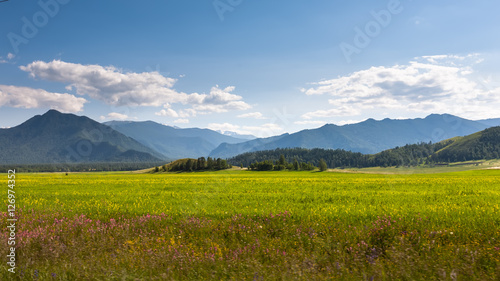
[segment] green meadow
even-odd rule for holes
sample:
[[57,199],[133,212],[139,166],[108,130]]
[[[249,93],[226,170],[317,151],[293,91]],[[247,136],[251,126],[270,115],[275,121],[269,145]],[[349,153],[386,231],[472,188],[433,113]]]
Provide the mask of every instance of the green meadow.
[[[18,174],[16,179],[17,253],[16,274],[8,272],[6,263],[1,264],[0,280],[498,280],[500,276],[500,170],[478,170],[433,174],[371,174],[326,172],[266,172],[232,171],[152,174],[120,173]],[[8,233],[2,230],[0,254],[6,258]],[[7,213],[2,209],[1,229],[7,229]]]

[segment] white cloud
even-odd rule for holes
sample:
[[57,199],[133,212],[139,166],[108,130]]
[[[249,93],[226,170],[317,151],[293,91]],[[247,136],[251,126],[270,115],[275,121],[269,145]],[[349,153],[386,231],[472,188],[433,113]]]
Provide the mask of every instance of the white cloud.
[[78,97],[65,93],[56,93],[48,92],[42,89],[35,89],[27,87],[22,87],[7,85],[0,85],[0,106],[5,106],[19,108],[49,108],[59,110],[65,112],[69,112],[74,113],[82,111],[84,104],[88,101],[83,98]]
[[479,63],[483,61],[479,54],[475,53],[472,53],[464,56],[462,55],[434,55],[428,56],[416,57],[415,60],[423,60],[429,63],[434,64],[446,64],[451,66],[468,65],[472,63]]
[[233,124],[227,123],[210,123],[208,126],[209,129],[217,131],[221,131],[223,133],[228,131],[237,133],[242,135],[246,135],[250,134],[259,137],[268,137],[277,135],[281,134],[285,132],[283,128],[278,125],[274,123],[269,123],[263,124],[259,126],[241,126]]
[[65,62],[58,60],[54,60],[50,62],[36,61],[26,66],[21,66],[20,69],[29,73],[32,77],[41,79],[69,84],[68,89],[75,88],[78,95],[86,95],[111,105],[120,106],[161,106],[167,103],[185,102],[188,98],[188,94],[176,92],[172,88],[176,81],[175,79],[165,77],[156,72],[132,73],[124,73],[119,69],[112,66],[105,67],[98,65],[85,65]]
[[15,58],[15,55],[11,53],[8,53],[6,57],[6,59],[2,59],[4,58],[0,56],[0,64],[4,63],[8,63],[11,60]]
[[473,76],[474,72],[472,66],[482,60],[475,54],[465,56],[443,55],[418,58],[406,65],[397,65],[390,67],[374,67],[353,73],[347,76],[315,83],[315,87],[303,90],[308,95],[322,95],[326,94],[332,97],[328,101],[333,108],[319,110],[307,113],[301,117],[308,119],[341,116],[358,116],[367,111],[372,110],[380,111],[380,109],[396,110],[401,112],[436,113],[448,113],[455,114],[468,118],[481,118],[495,115],[494,110],[500,103],[500,88],[486,89],[477,83]]
[[172,117],[176,118],[180,116],[179,115],[177,112],[170,108],[166,108],[168,109],[163,109],[158,112],[155,113],[155,115],[160,116],[165,116]]
[[111,112],[106,116],[100,116],[100,119],[103,120],[124,120],[131,119],[128,115],[115,112]]
[[170,117],[177,118],[181,118],[196,117],[197,113],[197,111],[193,109],[189,108],[188,109],[184,109],[177,111],[174,110],[170,108],[166,108],[159,111],[160,112],[155,112],[155,115],[160,116]]
[[[225,112],[235,110],[246,110],[252,107],[243,101],[243,97],[231,93],[236,87],[230,86],[222,89],[217,86],[212,88],[209,94],[200,94],[196,93],[190,94],[179,92],[173,88],[177,80],[163,76],[158,71],[138,73],[125,72],[113,66],[104,67],[99,65],[86,65],[64,62],[57,59],[50,62],[36,61],[25,66],[21,66],[20,69],[27,72],[34,78],[65,83],[67,91],[75,89],[77,94],[88,96],[114,106],[153,106],[157,107],[164,106],[165,109],[155,113],[160,116],[183,117],[196,116],[197,113],[202,114]],[[170,108],[174,103],[179,103],[193,107],[178,112]]]
[[178,113],[180,118],[181,117],[183,118],[190,117],[196,117],[197,114],[196,110],[190,108],[181,110]]
[[263,115],[262,113],[258,112],[251,112],[253,113],[248,113],[239,115],[236,117],[241,118],[247,118],[262,119],[266,119]]
[[[240,130],[241,127],[238,125],[236,125],[228,123],[210,123],[209,125],[208,123],[208,128],[215,131],[219,131],[224,132],[228,131],[235,132],[239,130]],[[250,132],[246,132],[243,134],[247,134]]]
[[172,122],[175,122],[173,123],[180,124],[188,124],[189,122],[189,120],[187,119],[178,119]]
[[227,87],[224,89],[220,89],[219,86],[214,86],[211,90],[209,95],[205,94],[191,94],[189,100],[192,105],[193,103],[193,109],[197,111],[201,114],[204,114],[214,112],[218,113],[230,111],[235,110],[246,110],[251,108],[251,106],[243,101],[242,102],[242,97],[231,93],[236,88],[232,86]]

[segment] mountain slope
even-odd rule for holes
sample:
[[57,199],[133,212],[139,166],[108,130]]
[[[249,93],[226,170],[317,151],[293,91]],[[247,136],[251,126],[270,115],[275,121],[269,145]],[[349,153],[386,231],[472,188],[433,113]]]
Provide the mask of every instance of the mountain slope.
[[291,148],[295,147],[308,148],[341,149],[368,154],[372,154],[398,146],[422,142],[437,142],[457,136],[463,136],[483,130],[489,126],[481,123],[446,114],[441,115],[433,114],[423,119],[419,118],[415,119],[399,120],[386,119],[379,121],[371,119],[355,124],[340,126],[329,124],[314,130],[305,130],[289,135],[285,135],[273,140],[259,139],[235,145],[223,144],[213,151],[209,156],[227,158],[246,152],[265,150],[272,150],[278,148]]
[[142,122],[118,121],[105,122],[104,124],[138,141],[142,144],[163,154],[173,159],[188,158],[196,158],[204,156],[208,156],[210,152],[222,143],[229,143],[233,144],[243,142],[247,140],[224,135],[208,129],[199,129],[197,128],[183,129],[167,126],[150,121]]
[[266,138],[260,138],[253,140],[235,144],[224,143],[220,145],[210,153],[209,157],[220,158],[228,158],[247,152],[252,152],[260,150],[266,150],[267,145],[271,143],[272,144],[280,140],[285,137],[289,136],[289,134],[283,134],[283,135]]
[[166,157],[128,137],[87,117],[70,114],[63,114],[55,110],[51,110],[43,115],[37,115],[18,126],[8,129],[0,129],[0,163],[5,164],[75,163],[106,162],[155,162]]
[[433,154],[430,158],[435,162],[454,162],[474,160],[500,158],[500,127],[492,127],[480,132],[475,133],[467,136],[452,139],[450,144]]
[[346,167],[355,167],[359,168],[370,167],[409,166],[415,166],[426,163],[433,165],[439,163],[447,163],[500,158],[500,127],[494,127],[463,137],[456,137],[436,143],[427,143],[411,144],[390,149],[374,154],[364,154],[352,152],[340,149],[325,149],[317,148],[313,149],[297,148],[280,148],[272,150],[265,150],[243,153],[227,160],[229,164],[236,165],[242,165],[248,167],[252,164],[266,161],[273,163],[280,161],[282,165],[291,169],[290,163],[294,161],[310,163],[317,166],[322,158],[329,168]]

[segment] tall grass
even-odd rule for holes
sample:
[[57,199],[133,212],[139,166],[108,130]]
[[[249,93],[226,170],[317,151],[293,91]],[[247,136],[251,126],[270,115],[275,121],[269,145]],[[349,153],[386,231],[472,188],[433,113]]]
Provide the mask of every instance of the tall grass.
[[[17,247],[19,267],[15,275],[7,272],[5,264],[0,265],[2,280],[218,280],[496,280],[500,277],[500,171],[493,170],[430,175],[388,175],[294,172],[254,172],[240,171],[205,173],[149,175],[121,173],[69,174],[18,174],[18,199],[20,204]],[[1,227],[5,230],[6,214],[2,212]],[[7,233],[2,231],[0,241],[7,241]],[[5,257],[8,249],[0,247],[0,254]]]

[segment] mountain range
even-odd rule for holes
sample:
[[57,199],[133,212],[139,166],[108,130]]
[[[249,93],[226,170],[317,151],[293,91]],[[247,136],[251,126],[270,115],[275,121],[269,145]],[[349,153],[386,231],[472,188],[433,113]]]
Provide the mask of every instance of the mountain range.
[[268,138],[261,138],[237,144],[222,144],[210,153],[211,157],[229,158],[243,153],[266,150],[273,150],[277,148],[307,148],[340,149],[367,154],[374,154],[393,147],[422,142],[437,142],[454,137],[468,135],[496,125],[500,125],[500,119],[494,119],[474,121],[447,114],[433,114],[424,118],[408,119],[402,120],[386,119],[378,121],[373,119],[369,119],[361,123],[339,126],[332,124],[327,124],[317,129],[305,130],[292,134],[285,134],[280,136]]
[[247,141],[249,136],[242,136],[245,138],[238,138],[238,134],[224,135],[218,132],[207,129],[192,128],[184,129],[172,127],[150,121],[142,122],[118,121],[105,122],[104,124],[123,134],[128,136],[138,141],[142,144],[172,159],[189,158],[197,158],[201,156],[207,156],[217,147],[223,143],[234,144]]
[[[309,169],[306,163],[318,167],[322,161],[328,168],[350,168],[418,166],[424,164],[431,166],[438,165],[440,166],[455,162],[463,162],[455,165],[479,164],[483,160],[500,158],[500,125],[463,137],[456,137],[435,143],[426,143],[410,144],[382,151],[376,154],[365,154],[338,149],[326,149],[316,148],[312,149],[300,148],[280,148],[273,150],[265,150],[244,153],[227,160],[230,165],[241,165],[256,170],[296,170],[300,169],[305,170]],[[480,161],[474,163],[466,161]]]
[[380,121],[369,119],[360,123],[341,126],[328,124],[316,129],[304,130],[296,133],[248,140],[251,136],[243,136],[231,133],[222,133],[210,130],[196,128],[184,129],[168,126],[149,121],[142,122],[116,121],[107,122],[102,124],[87,117],[61,113],[55,110],[51,110],[44,114],[35,116],[18,126],[7,129],[0,129],[0,164],[78,163],[117,162],[150,162],[167,161],[183,158],[211,157],[216,158],[229,158],[242,153],[280,148],[309,148],[342,149],[350,151],[371,154],[399,146],[422,142],[437,142],[454,137],[469,135],[500,124],[500,119],[493,119],[473,121],[447,114],[433,114],[423,118],[401,120],[385,119]]

